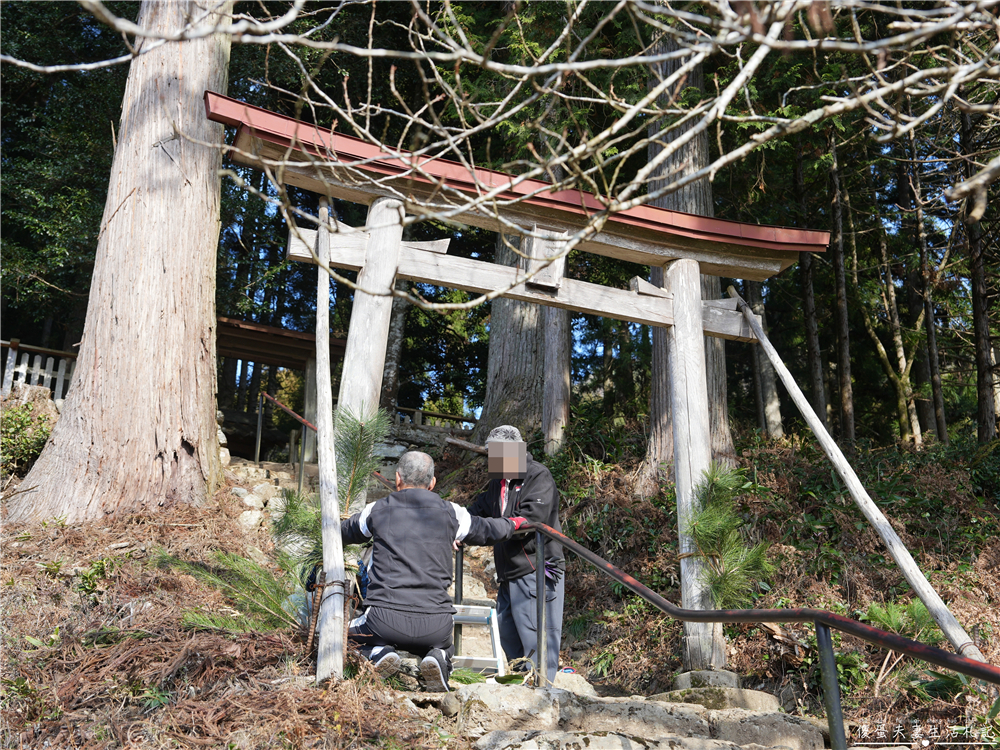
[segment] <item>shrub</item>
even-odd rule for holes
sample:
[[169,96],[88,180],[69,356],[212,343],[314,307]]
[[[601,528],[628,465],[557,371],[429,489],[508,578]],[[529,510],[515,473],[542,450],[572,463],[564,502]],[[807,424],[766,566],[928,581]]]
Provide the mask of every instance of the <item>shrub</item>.
[[51,432],[51,426],[46,415],[33,415],[30,403],[4,408],[0,414],[0,471],[3,475],[16,474],[23,476],[28,470],[41,452]]

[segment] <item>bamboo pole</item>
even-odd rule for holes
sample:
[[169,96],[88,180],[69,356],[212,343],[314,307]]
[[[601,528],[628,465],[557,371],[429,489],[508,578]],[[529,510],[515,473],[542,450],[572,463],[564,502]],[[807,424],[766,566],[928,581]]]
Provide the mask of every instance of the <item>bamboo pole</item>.
[[328,204],[322,199],[319,212],[320,230],[317,234],[317,255],[322,264],[318,266],[316,330],[317,406],[317,449],[320,501],[322,518],[323,566],[325,574],[325,586],[320,594],[319,637],[316,682],[320,683],[329,678],[340,680],[343,676],[345,638],[344,633],[345,574],[343,548],[340,530],[340,513],[337,490],[337,475],[334,442],[333,398],[330,378],[329,323],[330,291],[329,275],[323,266],[328,267],[330,250]]
[[731,285],[728,294],[737,300],[737,304],[792,398],[850,492],[854,501],[882,539],[907,581],[924,604],[958,654],[980,662],[986,661],[982,654],[920,570],[902,541],[889,522],[872,500],[833,438],[826,430],[753,315],[749,307]]

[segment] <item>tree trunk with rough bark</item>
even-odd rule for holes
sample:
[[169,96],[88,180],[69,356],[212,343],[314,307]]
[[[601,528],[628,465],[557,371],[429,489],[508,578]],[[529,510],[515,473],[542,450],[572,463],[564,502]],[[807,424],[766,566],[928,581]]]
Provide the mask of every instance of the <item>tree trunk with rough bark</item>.
[[[780,408],[780,400],[777,387],[777,379],[772,365],[764,352],[755,344],[751,344],[754,357],[753,362],[756,382],[759,382],[759,415],[761,428],[768,438],[776,439],[784,436]],[[761,316],[762,326],[765,332],[768,330],[760,282],[746,281],[747,302],[756,314]]]
[[548,455],[554,455],[562,449],[565,439],[565,431],[569,424],[570,414],[570,359],[571,343],[570,316],[568,310],[552,307],[544,307],[541,312],[543,332],[544,380],[542,406],[542,417],[544,452]]
[[[917,239],[920,252],[921,299],[927,335],[925,345],[920,346],[915,364],[915,378],[918,385],[929,382],[931,389],[931,399],[916,399],[921,422],[926,429],[934,428],[940,442],[949,444],[945,419],[943,395],[941,385],[934,316],[933,297],[933,283],[930,267],[928,242],[923,205],[922,185],[915,136],[912,130],[910,134],[911,158],[911,177],[913,189]],[[920,365],[920,370],[916,370],[916,365]]]
[[[969,259],[969,267],[974,329],[977,396],[977,435],[979,443],[987,443],[997,438],[997,414],[994,403],[992,361],[992,347],[989,326],[984,250],[980,221],[969,221],[968,213],[971,197],[966,199],[965,216],[965,244]],[[973,120],[969,114],[963,113],[960,146],[965,159],[964,165],[966,178],[971,177],[974,172],[973,155],[977,147],[973,142]]]
[[[669,434],[671,421],[668,390],[666,381],[667,333],[662,329],[653,327],[652,365],[650,401],[650,434],[645,461],[637,489],[643,494],[648,494],[655,489],[657,479],[670,473],[664,470],[673,460],[673,437]],[[728,403],[724,339],[705,336],[705,347],[713,460],[735,467],[735,451],[728,419]],[[703,132],[672,158],[665,161],[650,185],[651,191],[682,175],[695,172],[710,161],[708,134]],[[662,208],[710,217],[715,216],[711,182],[706,178],[688,184],[679,190],[655,200],[651,204]],[[722,297],[721,281],[718,277],[702,275],[702,299],[718,299]],[[669,76],[681,63],[677,60],[668,60],[656,65],[650,80],[655,81]],[[683,86],[703,89],[703,71],[699,65],[684,81]],[[651,161],[659,154],[665,144],[652,140],[648,147],[648,157]],[[661,287],[663,280],[662,269],[651,268],[650,282]],[[676,44],[668,40],[663,43],[663,51],[677,50]],[[669,142],[685,132],[679,129],[671,132],[665,139]],[[654,122],[649,129],[650,138],[655,138],[659,129]]]
[[[405,333],[405,326],[406,314],[410,304],[404,297],[395,297],[393,298],[380,397],[380,408],[388,410],[390,414],[394,413],[398,402],[399,376],[399,369]],[[394,287],[398,290],[406,289],[407,281],[397,280]]]
[[[541,321],[543,308],[536,304],[497,297],[491,302],[490,328],[486,395],[484,405],[471,439],[480,445],[494,426],[508,424],[518,427],[526,441],[542,426],[542,389],[544,377],[544,350]],[[506,243],[519,247],[519,237],[498,235],[494,262],[503,265],[515,265],[519,256]]]
[[[96,255],[86,322],[73,386],[48,444],[25,481],[33,489],[10,500],[8,522],[27,522],[62,516],[70,524],[122,513],[156,512],[179,504],[204,502],[221,475],[216,420],[215,274],[220,224],[220,166],[224,127],[206,120],[202,99],[204,90],[226,91],[230,41],[225,35],[161,46],[133,60],[127,82],[109,190]],[[189,3],[144,1],[137,22],[152,31],[176,31],[188,21]],[[225,24],[233,4],[222,3],[215,22]]]
[[[799,280],[802,294],[808,369],[812,399],[812,405],[825,429],[829,429],[823,367],[819,337],[814,288],[813,258],[811,253],[802,253],[799,264]],[[794,173],[795,188],[800,198],[803,224],[808,215],[807,196],[802,166],[803,162],[802,146],[800,142]]]
[[850,355],[849,322],[846,284],[843,231],[842,203],[839,179],[839,169],[834,135],[831,134],[829,139],[832,161],[830,171],[833,193],[833,261],[835,276],[836,298],[836,322],[838,357],[837,362],[840,402],[840,412],[841,440],[849,446],[855,443],[855,427]]

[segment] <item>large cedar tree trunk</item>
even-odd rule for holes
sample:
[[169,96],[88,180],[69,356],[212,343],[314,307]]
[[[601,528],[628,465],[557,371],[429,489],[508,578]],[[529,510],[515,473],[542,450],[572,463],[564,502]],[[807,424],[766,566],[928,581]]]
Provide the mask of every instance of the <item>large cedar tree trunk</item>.
[[[486,397],[480,418],[473,432],[472,441],[481,443],[495,425],[508,424],[518,427],[526,441],[541,426],[542,396],[544,369],[542,318],[542,307],[537,304],[497,297],[491,304]],[[519,257],[506,243],[519,247],[517,237],[498,235],[494,262],[503,265],[514,265]]]
[[[203,91],[226,91],[230,37],[216,36],[195,41],[163,45],[132,61],[124,98],[117,145],[94,268],[85,327],[73,386],[49,443],[25,481],[33,489],[10,501],[9,522],[35,521],[60,516],[73,523],[114,514],[155,511],[183,503],[201,503],[216,484],[220,471],[215,414],[215,272],[220,223],[220,150],[200,143],[223,144],[223,127],[205,119]],[[197,10],[194,3],[144,1],[140,9],[139,25],[163,32],[179,30]],[[219,7],[220,23],[231,10],[231,3]]]
[[[640,493],[647,494],[653,489],[658,478],[669,474],[673,459],[673,443],[667,372],[667,331],[659,327],[652,327],[652,362],[650,400],[650,433],[644,467],[637,488]],[[724,339],[705,336],[705,346],[713,460],[735,467],[735,451],[728,420],[727,388]],[[707,133],[703,132],[661,165],[657,178],[651,181],[650,190],[656,190],[666,182],[696,171],[709,163],[709,145]],[[654,206],[709,217],[714,216],[712,187],[708,179],[701,179],[652,202]],[[721,281],[718,277],[702,275],[702,299],[721,299]],[[682,61],[670,60],[659,64],[650,81],[668,77]],[[703,73],[700,65],[683,82],[682,86],[703,89]],[[663,268],[652,267],[650,275],[651,284],[663,286]],[[662,150],[662,143],[651,141],[648,146],[648,159],[653,160]],[[678,48],[672,40],[666,39],[662,44],[665,52]],[[655,138],[659,129],[656,122],[649,127],[649,138]],[[666,136],[668,141],[680,136],[685,131],[679,129]]]

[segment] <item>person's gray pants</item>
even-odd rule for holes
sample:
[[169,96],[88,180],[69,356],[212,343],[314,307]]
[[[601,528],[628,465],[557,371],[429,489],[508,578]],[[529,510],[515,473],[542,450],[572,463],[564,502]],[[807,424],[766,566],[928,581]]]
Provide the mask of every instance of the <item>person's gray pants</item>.
[[[535,574],[530,574],[513,581],[500,583],[497,601],[498,624],[502,648],[509,661],[526,656],[537,666],[537,607]],[[550,684],[554,681],[558,666],[561,638],[564,596],[564,577],[560,576],[558,583],[546,578],[547,675]]]

